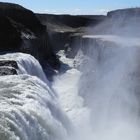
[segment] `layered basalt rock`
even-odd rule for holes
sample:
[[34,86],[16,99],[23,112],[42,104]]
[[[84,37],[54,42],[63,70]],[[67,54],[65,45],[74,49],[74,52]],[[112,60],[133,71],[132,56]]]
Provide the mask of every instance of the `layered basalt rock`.
[[20,25],[25,27],[24,28],[30,29],[33,32],[38,34],[38,32],[43,31],[44,31],[44,27],[45,28],[39,21],[36,17],[33,12],[17,4],[7,3],[0,2],[0,15],[5,16],[9,18],[18,24],[22,24]]
[[100,16],[102,15],[97,16],[83,15],[84,16],[80,15],[75,16],[71,15],[62,15],[44,14],[36,14],[38,18],[41,22],[42,24],[47,26],[48,38],[49,44],[55,51],[56,52],[63,49],[64,51],[66,48],[66,51],[69,45],[70,47],[73,42],[73,36],[75,36],[75,34],[82,34],[85,32],[85,28],[88,26],[94,26],[98,24],[107,18],[105,17],[107,16]]
[[15,51],[27,53],[32,55],[40,61],[40,63],[44,63],[44,61],[48,62],[54,68],[59,68],[59,61],[54,53],[52,49],[48,44],[48,42],[47,40],[48,36],[46,30],[46,26],[42,25],[33,12],[21,6],[16,4],[6,3],[0,2],[0,19],[1,17],[0,24],[0,51],[4,51],[2,52],[8,51],[17,52]]
[[18,66],[16,61],[12,60],[0,60],[0,67],[3,66],[14,67],[12,68],[18,69]]
[[16,61],[12,60],[0,60],[0,76],[9,75],[15,75],[19,74],[17,73],[18,67],[18,65]]
[[37,16],[43,24],[50,23],[54,24],[53,23],[60,25],[60,24],[66,26],[74,28],[85,27],[90,25],[90,24],[94,25],[93,24],[95,25],[99,23],[106,18],[106,16],[100,15],[62,15],[46,14],[37,14]]
[[116,17],[114,18],[123,17],[128,18],[134,16],[135,17],[139,17],[140,13],[140,8],[127,8],[125,9],[120,9],[108,12],[107,16],[111,18],[113,18]]
[[17,73],[16,69],[12,68],[14,67],[9,67],[5,66],[7,67],[3,66],[0,66],[0,76],[11,75],[17,75]]
[[15,26],[13,26],[9,18],[5,16],[0,14],[0,51],[14,51],[19,48],[20,48],[22,40],[21,37],[21,33],[17,30]]

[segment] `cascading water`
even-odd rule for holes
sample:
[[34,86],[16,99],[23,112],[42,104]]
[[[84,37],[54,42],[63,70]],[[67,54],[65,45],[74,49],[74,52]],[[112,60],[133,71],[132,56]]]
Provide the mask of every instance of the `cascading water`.
[[[140,140],[140,128],[139,109],[140,111],[139,102],[140,98],[139,93],[140,74],[139,70],[140,66],[139,60],[140,48],[140,39],[135,37],[126,37],[114,35],[97,35],[93,36],[83,36],[83,41],[85,41],[82,46],[74,60],[65,58],[61,51],[60,56],[61,54],[61,61],[66,64],[70,67],[65,73],[56,77],[53,85],[59,96],[59,101],[62,107],[67,113],[67,114],[74,124],[77,131],[77,135],[72,139],[81,140],[86,140],[84,139],[93,140]],[[77,65],[79,70],[74,69]],[[73,67],[72,65],[73,61],[75,63]]]
[[8,53],[4,55],[0,55],[0,59],[3,60],[15,60],[18,64],[19,70],[18,68],[18,73],[21,74],[26,74],[34,76],[36,76],[46,83],[50,84],[49,83],[48,80],[47,80],[45,75],[42,69],[42,68],[37,60],[32,56],[28,54],[20,53]]
[[46,76],[42,77],[44,74],[40,65],[36,59],[29,55],[20,53],[1,55],[0,58],[1,60],[6,59],[17,60],[19,68],[19,75],[3,76],[0,77],[0,140],[59,140],[66,139],[70,132],[71,128],[71,124],[69,120],[61,109],[58,103],[57,98],[51,89],[50,85],[44,82],[45,77]]
[[[46,78],[38,61],[29,55],[20,53],[15,53],[3,55],[0,56],[0,60],[16,60],[19,68],[18,73],[20,75],[2,76],[0,78],[0,140],[80,140],[140,140],[140,135],[139,102],[140,98],[139,93],[140,74],[139,70],[140,66],[139,60],[140,48],[140,39],[136,37],[123,37],[119,35],[106,35],[82,36],[82,46],[74,60],[66,58],[63,53],[63,51],[60,51],[61,59],[65,65],[63,65],[61,73],[54,78],[53,89],[57,92],[58,97],[53,91],[47,79]],[[67,113],[67,117],[61,109],[61,108]],[[78,64],[78,70],[75,68]]]
[[103,36],[97,35],[99,36],[85,36],[82,38],[90,38],[91,42],[89,49],[85,55],[88,56],[87,62],[82,66],[81,65],[81,70],[83,74],[81,78],[79,90],[79,94],[84,98],[85,105],[89,107],[91,111],[90,121],[91,123],[92,131],[95,137],[94,139],[105,140],[125,140],[123,139],[132,140],[137,140],[140,138],[139,113],[139,90],[138,86],[139,78],[139,65],[140,39],[134,38],[128,38],[115,36],[111,35],[112,36],[102,35]]

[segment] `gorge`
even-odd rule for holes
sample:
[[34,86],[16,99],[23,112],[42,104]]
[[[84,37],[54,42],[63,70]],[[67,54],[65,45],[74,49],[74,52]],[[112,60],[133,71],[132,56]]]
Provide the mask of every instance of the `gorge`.
[[0,140],[86,140],[140,140],[140,134],[140,70],[140,29],[139,25],[140,17],[140,8],[134,8],[124,9],[108,12],[107,16],[99,15],[79,15],[75,16],[69,15],[63,15],[41,14],[35,13],[17,4],[4,3],[0,3],[0,55]]

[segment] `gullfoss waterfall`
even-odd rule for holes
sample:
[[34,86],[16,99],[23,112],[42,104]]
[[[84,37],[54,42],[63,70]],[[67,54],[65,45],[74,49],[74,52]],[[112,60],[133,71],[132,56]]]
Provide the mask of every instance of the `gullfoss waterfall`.
[[124,27],[125,29],[122,28],[122,33],[119,27],[122,24],[115,25],[116,29],[110,27],[109,31],[105,28],[106,32],[98,32],[103,28],[100,28],[106,26],[108,27],[107,23],[103,23],[92,30],[98,35],[83,35],[80,43],[79,50],[77,54],[74,59],[69,59],[64,56],[63,51],[59,52],[61,62],[71,68],[67,70],[63,67],[66,72],[63,74],[57,76],[53,85],[59,96],[59,101],[63,109],[67,114],[75,126],[77,135],[72,139],[81,140],[86,140],[84,139],[93,140],[140,140],[140,118],[139,113],[140,109],[139,104],[140,98],[139,94],[140,90],[139,86],[140,80],[140,75],[139,71],[140,65],[139,59],[140,51],[140,43],[139,34],[137,33],[136,26],[131,34],[125,34],[130,33],[132,25],[128,25]]
[[2,55],[0,56],[0,60],[15,60],[18,65],[18,75],[1,76],[0,81],[0,139],[3,140],[72,140],[70,139],[79,140],[139,140],[140,138],[139,99],[140,101],[139,91],[140,75],[139,71],[140,65],[139,61],[140,47],[140,40],[137,36],[124,36],[119,33],[109,34],[111,33],[99,35],[98,30],[96,35],[82,35],[82,42],[78,52],[74,59],[70,59],[65,57],[64,51],[61,50],[58,55],[60,55],[60,60],[63,62],[61,72],[56,76],[55,76],[52,84],[48,81],[38,61],[30,55],[21,53],[13,53]]
[[[140,131],[139,114],[139,70],[139,60],[140,44],[139,46],[140,39],[125,38],[125,37],[111,35],[111,36],[104,35],[100,36],[90,36],[90,41],[93,43],[88,45],[89,49],[85,55],[87,56],[82,67],[80,68],[83,74],[82,74],[79,86],[79,95],[83,97],[85,105],[89,108],[91,112],[90,121],[90,127],[92,127],[92,131],[94,138],[91,137],[91,139],[104,140],[125,140],[123,139],[132,140],[138,140],[140,137],[139,129]],[[82,37],[87,39],[87,36]]]
[[[61,109],[57,101],[57,97],[53,92],[48,84],[44,82],[45,76],[42,78],[43,72],[40,65],[36,59],[29,55],[25,54],[18,53],[16,54],[9,54],[1,56],[0,59],[2,60],[9,59],[18,61],[19,71],[20,75],[2,76],[0,79],[0,139],[3,140],[54,140],[65,139],[65,137],[68,137],[68,132],[70,131],[71,127],[70,121],[68,119],[65,114]],[[24,73],[23,71],[24,68]]]

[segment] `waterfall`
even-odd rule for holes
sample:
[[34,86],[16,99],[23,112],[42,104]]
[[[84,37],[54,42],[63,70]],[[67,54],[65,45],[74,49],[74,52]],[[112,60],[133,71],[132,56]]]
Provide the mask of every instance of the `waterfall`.
[[38,61],[31,55],[20,53],[13,53],[2,55],[0,56],[0,60],[15,60],[19,66],[18,75],[4,76],[0,76],[0,139],[3,140],[79,140],[140,140],[140,121],[139,116],[140,104],[139,102],[140,98],[139,94],[140,88],[139,84],[140,82],[140,74],[139,70],[140,66],[139,60],[140,48],[140,39],[136,37],[126,37],[118,35],[83,35],[80,48],[74,60],[65,57],[64,51],[61,50],[58,54],[63,63],[59,74],[54,78],[53,88],[47,79]]
[[19,68],[19,75],[1,76],[0,81],[0,139],[3,140],[62,140],[67,138],[70,133],[72,125],[68,118],[62,110],[52,89],[47,81],[40,65],[36,59],[30,55],[26,54],[18,53],[13,53],[11,54],[1,55],[0,58],[2,60],[8,59],[17,61]]
[[115,35],[90,35],[82,37],[82,45],[75,58],[75,59],[66,58],[63,53],[63,51],[58,52],[60,59],[63,63],[62,69],[61,71],[65,70],[64,74],[58,75],[55,79],[53,84],[53,88],[57,91],[58,95],[59,102],[75,126],[76,132],[72,139],[77,140],[86,140],[84,139],[93,140],[140,140],[140,128],[139,109],[140,111],[139,102],[140,98],[139,93],[140,74],[139,70],[140,66],[139,60],[140,48],[140,39],[136,37],[127,37]]
[[[85,105],[91,110],[90,123],[90,127],[92,127],[92,133],[95,140],[139,140],[140,136],[140,130],[139,109],[140,111],[139,102],[140,98],[139,97],[139,90],[140,92],[139,83],[139,79],[140,75],[139,70],[140,39],[138,38],[132,38],[120,36],[112,35],[97,35],[93,36],[83,36],[83,40],[85,39],[88,43],[88,45],[82,47],[86,47],[86,51],[85,56],[87,58],[83,65],[81,64],[80,70],[82,74],[79,85],[79,95],[81,95],[84,100]],[[93,139],[93,137],[90,138]]]
[[19,69],[18,70],[18,74],[28,74],[34,76],[36,76],[46,83],[48,83],[49,85],[49,83],[42,69],[42,68],[37,60],[32,56],[28,54],[20,53],[8,53],[4,55],[1,55],[0,58],[2,60],[8,59],[6,60],[15,60],[18,64]]

